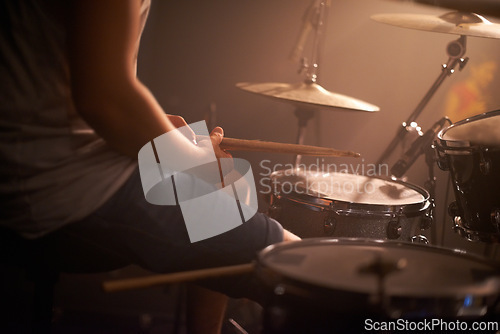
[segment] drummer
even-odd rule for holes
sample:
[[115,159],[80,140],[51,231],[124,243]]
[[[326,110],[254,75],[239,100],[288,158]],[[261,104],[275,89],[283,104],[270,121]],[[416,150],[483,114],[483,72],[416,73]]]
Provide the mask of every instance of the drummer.
[[[62,4],[47,0],[20,1],[0,0],[2,55],[0,59],[1,92],[0,121],[2,132],[0,139],[1,172],[0,179],[0,226],[14,231],[24,237],[45,243],[49,259],[57,265],[65,264],[62,269],[72,271],[112,269],[132,263],[157,272],[168,272],[251,262],[259,250],[271,244],[285,240],[299,240],[296,236],[283,229],[279,223],[262,214],[257,214],[247,222],[224,234],[194,244],[189,241],[181,211],[177,206],[154,206],[145,201],[137,169],[136,159],[139,149],[153,138],[187,124],[182,117],[166,114],[149,90],[136,78],[136,60],[139,39],[149,8],[149,0],[107,1],[73,1]],[[258,291],[252,288],[250,277],[238,278],[207,284],[211,288],[235,297],[258,298]],[[200,149],[180,135],[176,136],[178,151],[195,159],[203,154]],[[222,295],[204,291],[212,306],[204,311],[213,311],[210,319],[218,320],[224,304]],[[223,135],[222,128],[215,128],[210,136],[217,158],[231,157],[219,148]],[[205,327],[202,332],[217,331],[217,323],[209,330]]]

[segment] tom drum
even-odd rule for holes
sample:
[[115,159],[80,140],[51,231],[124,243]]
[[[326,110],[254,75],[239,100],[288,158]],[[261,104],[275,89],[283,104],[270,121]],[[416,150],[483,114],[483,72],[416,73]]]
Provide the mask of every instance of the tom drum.
[[[432,328],[436,331],[443,330],[443,325],[448,325],[447,329],[456,329],[457,321],[496,320],[499,285],[499,267],[486,259],[460,251],[419,244],[363,239],[338,239],[318,238],[270,246],[259,253],[257,274],[268,292],[268,300],[264,308],[264,333],[345,333],[369,331],[375,321],[403,325],[425,319],[447,321]],[[410,331],[411,327],[398,327],[393,330]]]
[[293,169],[274,172],[271,176],[272,192],[269,215],[277,220],[285,227],[302,238],[315,237],[352,237],[382,239],[395,239],[403,241],[426,241],[425,237],[420,235],[422,230],[428,228],[431,224],[429,194],[425,190],[413,185],[403,182],[374,177],[336,172],[326,174]]
[[454,188],[455,202],[450,205],[449,212],[454,219],[455,228],[465,238],[476,241],[500,242],[500,110],[475,116],[453,124],[439,133],[436,143],[436,150],[439,157],[438,164],[440,168],[450,172]]

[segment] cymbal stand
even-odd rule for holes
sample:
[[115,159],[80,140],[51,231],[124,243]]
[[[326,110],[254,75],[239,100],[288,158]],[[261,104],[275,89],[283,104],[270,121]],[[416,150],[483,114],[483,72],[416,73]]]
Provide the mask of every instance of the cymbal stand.
[[383,258],[382,254],[375,254],[375,257],[365,265],[360,266],[357,272],[361,275],[372,275],[377,281],[377,287],[373,294],[371,295],[369,300],[372,305],[376,307],[380,315],[388,315],[390,310],[389,297],[386,293],[386,280],[388,276],[401,271],[405,269],[407,265],[407,258],[401,258],[397,260]]
[[411,114],[406,121],[402,123],[394,138],[389,144],[376,163],[378,165],[382,164],[396,148],[399,143],[403,141],[408,131],[407,127],[411,125],[418,117],[442,83],[446,77],[450,76],[454,73],[454,69],[458,64],[460,72],[464,68],[468,61],[468,57],[464,57],[466,50],[466,35],[461,35],[458,39],[449,43],[446,49],[449,58],[447,63],[442,65],[442,69],[441,73],[437,79]]
[[[312,52],[311,57],[312,65],[309,64],[306,57],[302,57],[300,61],[299,74],[305,71],[306,78],[304,83],[316,83],[318,78],[319,60],[324,40],[324,31],[326,26],[328,14],[328,10],[330,6],[331,0],[314,0],[304,14],[302,30],[299,36],[297,43],[290,56],[291,59],[297,59],[302,51],[309,30],[314,26],[314,37],[312,45]],[[302,145],[304,142],[308,120],[314,117],[314,109],[300,108],[295,109],[295,114],[298,120],[298,131],[296,139],[296,143]],[[300,165],[301,155],[296,155],[294,159],[294,164],[296,168]]]
[[[296,143],[303,146],[305,137],[308,121],[314,117],[314,110],[310,109],[298,108],[295,110],[295,114],[298,120],[298,131],[296,139]],[[300,164],[302,155],[296,155],[294,158],[294,162],[295,168],[298,168]]]

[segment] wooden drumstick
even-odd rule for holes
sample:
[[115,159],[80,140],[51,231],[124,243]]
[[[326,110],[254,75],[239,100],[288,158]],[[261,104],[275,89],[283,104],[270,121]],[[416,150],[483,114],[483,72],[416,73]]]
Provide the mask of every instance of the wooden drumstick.
[[249,263],[247,264],[237,265],[204,269],[166,274],[155,275],[143,277],[133,278],[103,282],[102,287],[105,292],[112,292],[150,287],[158,285],[162,285],[183,282],[188,282],[203,279],[216,277],[227,276],[249,273],[254,270],[254,263]]
[[249,140],[229,138],[225,137],[221,142],[220,147],[225,150],[255,151],[277,153],[283,153],[305,155],[320,156],[343,157],[361,157],[359,153],[348,151],[343,151],[329,148],[305,145],[283,143],[271,142],[256,140]]

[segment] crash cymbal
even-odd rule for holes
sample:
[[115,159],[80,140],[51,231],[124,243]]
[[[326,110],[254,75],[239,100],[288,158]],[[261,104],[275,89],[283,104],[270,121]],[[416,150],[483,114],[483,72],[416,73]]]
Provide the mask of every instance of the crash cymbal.
[[332,108],[339,108],[370,112],[379,111],[379,107],[347,96],[330,92],[325,89],[318,84],[314,83],[308,83],[304,82],[292,84],[282,83],[251,83],[243,82],[235,85],[241,89],[250,92],[295,104],[302,107],[319,109]]
[[415,0],[415,2],[433,6],[448,8],[458,10],[464,12],[469,12],[476,13],[482,15],[500,17],[500,1],[496,0],[434,0]]
[[459,12],[452,12],[439,16],[428,15],[420,14],[379,14],[371,16],[373,20],[395,26],[406,28],[436,32],[469,36],[491,38],[500,38],[500,24],[493,23],[478,14]]

